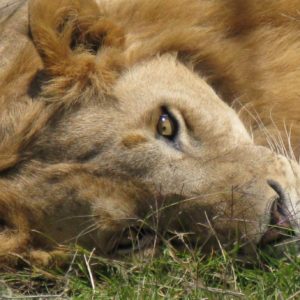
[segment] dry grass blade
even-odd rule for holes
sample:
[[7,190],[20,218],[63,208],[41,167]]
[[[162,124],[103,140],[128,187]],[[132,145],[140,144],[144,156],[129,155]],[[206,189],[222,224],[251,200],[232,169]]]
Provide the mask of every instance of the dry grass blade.
[[57,295],[39,295],[21,296],[9,296],[1,295],[1,299],[5,300],[10,299],[23,299],[21,300],[26,299],[59,299],[63,300],[64,299],[68,299],[68,297],[64,297],[64,293]]
[[190,284],[193,285],[193,288],[197,288],[202,290],[207,291],[211,293],[231,296],[241,298],[246,298],[246,296],[244,293],[236,291],[228,290],[217,288],[210,287],[204,286],[201,282],[199,285],[197,282],[195,287],[194,284]]
[[89,258],[87,259],[86,255],[84,253],[84,258],[86,266],[88,271],[89,277],[90,282],[92,287],[93,293],[95,293],[95,284],[93,275],[90,265],[90,261],[96,249],[94,248],[90,254]]
[[300,295],[300,290],[298,291],[288,298],[287,299],[287,300],[291,300],[298,299],[298,298]]

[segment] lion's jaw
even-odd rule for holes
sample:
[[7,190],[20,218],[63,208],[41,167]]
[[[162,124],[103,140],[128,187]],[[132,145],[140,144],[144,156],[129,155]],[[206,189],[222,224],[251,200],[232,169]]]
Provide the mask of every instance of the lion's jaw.
[[[268,183],[269,179],[277,182],[288,196],[289,202],[285,204],[290,212],[289,218],[295,230],[299,224],[299,167],[281,156],[276,155],[266,148],[255,145],[234,111],[221,101],[211,88],[195,74],[177,61],[173,56],[165,55],[136,66],[123,74],[115,86],[111,104],[85,104],[56,123],[56,128],[45,132],[37,143],[37,160],[52,162],[52,171],[63,162],[77,161],[75,169],[70,168],[68,176],[56,179],[56,188],[63,190],[72,189],[72,195],[64,198],[64,211],[60,205],[62,194],[54,200],[53,187],[47,181],[38,183],[39,195],[31,194],[31,199],[43,196],[44,207],[51,207],[49,214],[43,217],[39,231],[46,231],[60,242],[68,241],[77,234],[78,242],[90,248],[93,244],[103,253],[116,253],[129,245],[128,231],[138,236],[141,230],[159,236],[166,233],[189,233],[198,246],[215,244],[217,240],[224,245],[239,241],[243,244],[258,245],[271,220],[271,205],[278,198],[278,194]],[[62,215],[75,214],[74,203],[79,203],[87,208],[83,215],[88,215],[91,219],[83,221],[91,227],[84,230],[81,222],[65,223],[63,230],[55,228]],[[175,138],[169,139],[157,133],[157,124],[162,114],[167,112],[177,121],[178,131]]]

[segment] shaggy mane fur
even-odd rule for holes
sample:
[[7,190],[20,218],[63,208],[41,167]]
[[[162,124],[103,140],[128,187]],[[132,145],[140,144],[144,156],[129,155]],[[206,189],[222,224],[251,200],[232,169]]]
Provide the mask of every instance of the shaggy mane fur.
[[[58,98],[67,103],[79,97],[84,100],[84,93],[109,93],[109,89],[124,67],[130,66],[159,53],[177,52],[179,58],[205,77],[226,102],[231,103],[235,102],[247,107],[242,116],[252,129],[258,142],[266,144],[265,134],[261,129],[261,125],[265,126],[271,135],[288,140],[286,135],[291,131],[289,142],[285,141],[286,148],[291,144],[297,157],[299,153],[299,126],[300,106],[298,105],[299,69],[296,62],[299,56],[300,41],[297,37],[299,26],[299,1],[277,1],[271,4],[266,1],[241,1],[232,0],[225,3],[220,0],[211,2],[191,0],[175,2],[171,0],[163,1],[99,1],[100,7],[86,5],[84,1],[67,1],[31,3],[31,30],[34,37],[35,48],[43,58],[43,67],[34,61],[40,60],[33,49],[20,53],[20,59],[26,65],[21,67],[17,60],[6,75],[2,75],[1,91],[7,89],[7,82],[14,82],[13,78],[25,73],[33,75],[41,68],[47,75],[48,82],[42,89],[49,99]],[[248,109],[258,118],[259,122],[250,117]],[[86,86],[90,87],[87,92]]]

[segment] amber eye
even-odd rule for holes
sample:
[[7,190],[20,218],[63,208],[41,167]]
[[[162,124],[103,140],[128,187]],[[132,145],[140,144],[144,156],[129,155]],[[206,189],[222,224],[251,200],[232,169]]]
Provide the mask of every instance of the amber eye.
[[175,120],[170,114],[166,113],[165,113],[161,115],[158,122],[157,129],[158,133],[162,136],[169,139],[173,139],[176,135],[178,130],[178,128],[177,124]]

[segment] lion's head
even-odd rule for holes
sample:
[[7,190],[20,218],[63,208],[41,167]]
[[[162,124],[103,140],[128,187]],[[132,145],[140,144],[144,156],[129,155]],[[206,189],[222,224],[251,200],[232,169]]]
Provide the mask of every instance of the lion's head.
[[77,243],[105,255],[114,255],[152,248],[166,238],[175,241],[178,236],[188,236],[190,242],[196,246],[206,248],[225,246],[239,242],[248,254],[258,246],[273,242],[282,237],[285,228],[297,234],[299,223],[299,166],[286,158],[255,144],[235,111],[222,101],[210,86],[189,67],[180,62],[175,53],[152,56],[129,65],[124,48],[125,33],[103,15],[94,4],[83,1],[42,1],[35,0],[30,3],[30,32],[32,39],[6,73],[2,75],[1,87],[0,204],[0,254],[5,256],[9,252],[25,252],[30,244],[33,249],[50,249],[58,244]]

